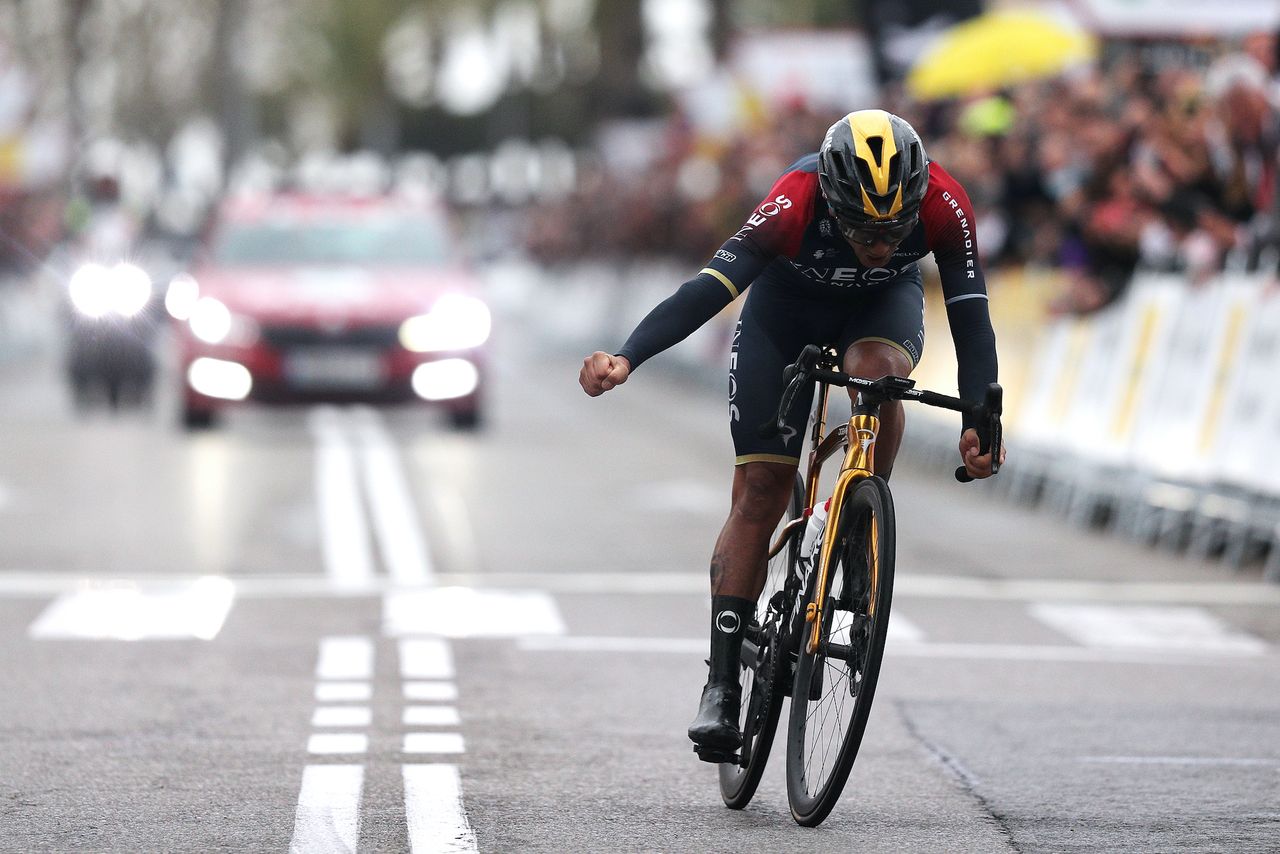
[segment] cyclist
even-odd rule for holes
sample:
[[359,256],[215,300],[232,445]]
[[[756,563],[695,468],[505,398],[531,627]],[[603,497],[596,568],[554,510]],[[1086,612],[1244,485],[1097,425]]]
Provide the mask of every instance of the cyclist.
[[[932,251],[938,266],[957,360],[960,396],[980,401],[988,384],[997,380],[996,353],[972,207],[964,190],[938,163],[929,161],[919,136],[906,120],[882,110],[870,109],[851,113],[831,125],[819,149],[790,166],[737,232],[728,239],[702,270],[642,319],[617,353],[596,352],[585,358],[579,381],[588,395],[597,396],[625,382],[642,362],[685,338],[749,288],[733,338],[730,365],[729,419],[736,456],[729,515],[717,540],[711,563],[712,617],[709,674],[689,735],[704,760],[722,762],[741,745],[739,663],[743,629],[751,620],[764,582],[769,540],[789,500],[812,397],[812,388],[797,398],[786,429],[776,439],[760,439],[756,428],[774,414],[783,389],[782,370],[809,343],[838,343],[846,372],[861,376],[910,375],[923,350],[923,286],[917,260]],[[901,402],[883,404],[874,470],[888,478],[904,431]],[[966,422],[958,446],[965,468],[975,479],[991,475],[991,454],[980,455],[976,429]]]

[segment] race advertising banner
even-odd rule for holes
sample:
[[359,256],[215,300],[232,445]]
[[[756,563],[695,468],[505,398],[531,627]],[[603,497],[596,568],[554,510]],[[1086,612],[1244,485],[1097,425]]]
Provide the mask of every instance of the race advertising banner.
[[1206,3],[1201,0],[1074,0],[1072,5],[1086,26],[1108,35],[1241,35],[1280,28],[1280,3],[1275,0],[1232,0],[1228,3]]

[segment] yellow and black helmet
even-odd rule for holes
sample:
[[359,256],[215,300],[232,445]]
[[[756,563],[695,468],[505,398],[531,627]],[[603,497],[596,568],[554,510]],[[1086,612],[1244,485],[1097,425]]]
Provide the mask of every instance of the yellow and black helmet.
[[928,185],[928,159],[920,137],[907,121],[883,110],[869,109],[848,114],[830,127],[819,151],[819,184],[828,204],[838,220],[847,225],[892,224],[913,220],[917,215]]

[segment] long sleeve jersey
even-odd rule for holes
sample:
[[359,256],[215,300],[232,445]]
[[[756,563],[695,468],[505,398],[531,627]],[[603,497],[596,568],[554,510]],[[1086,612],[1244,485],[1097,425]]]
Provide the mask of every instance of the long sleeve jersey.
[[739,296],[767,268],[802,291],[821,296],[894,286],[916,267],[917,260],[932,251],[938,267],[958,365],[958,388],[963,398],[980,401],[987,385],[997,380],[995,337],[989,316],[987,291],[978,253],[973,209],[963,187],[935,161],[929,165],[929,182],[916,228],[906,237],[884,267],[862,266],[832,217],[818,187],[817,154],[811,154],[797,161],[784,173],[738,231],[727,240],[699,273],[658,306],[637,326],[617,355],[625,356],[633,368],[685,338]]

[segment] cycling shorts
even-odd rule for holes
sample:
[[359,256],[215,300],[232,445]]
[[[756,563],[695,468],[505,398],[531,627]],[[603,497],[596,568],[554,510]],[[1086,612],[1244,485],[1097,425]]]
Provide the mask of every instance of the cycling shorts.
[[758,427],[774,416],[784,389],[782,373],[807,344],[835,345],[843,354],[851,344],[861,341],[880,341],[901,350],[916,367],[924,347],[924,297],[920,269],[912,267],[891,281],[873,289],[832,295],[817,292],[769,269],[752,282],[733,338],[729,378],[729,415],[737,465],[758,460],[798,464],[804,447],[805,431],[813,399],[813,384],[801,390],[789,414],[783,434],[770,440],[758,437]]

